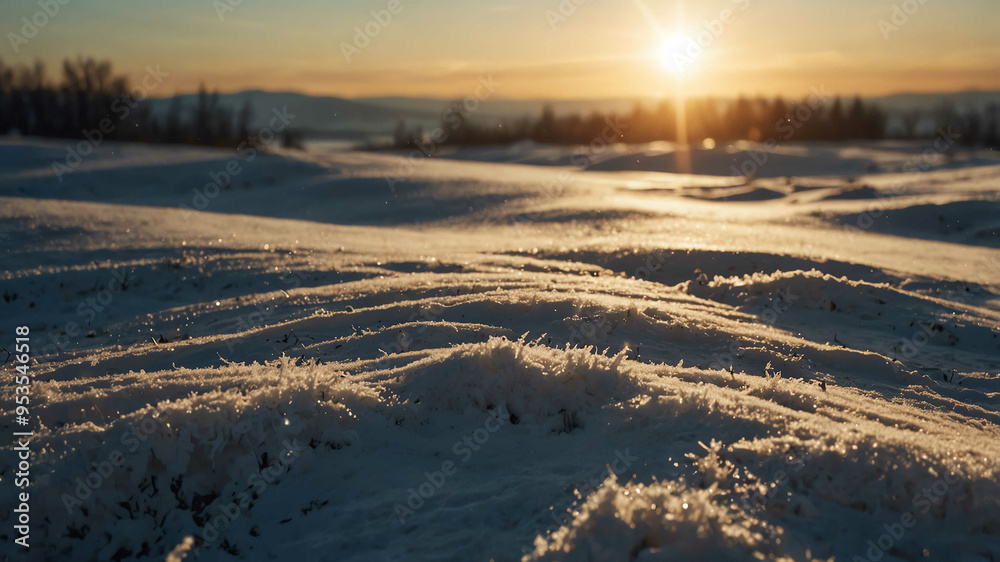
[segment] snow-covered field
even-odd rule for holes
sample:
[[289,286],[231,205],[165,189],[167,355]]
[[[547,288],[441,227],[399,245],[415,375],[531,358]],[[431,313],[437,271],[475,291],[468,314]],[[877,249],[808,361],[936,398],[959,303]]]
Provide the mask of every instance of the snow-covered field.
[[[40,560],[165,559],[172,550],[195,560],[610,560],[1000,560],[1000,160],[991,154],[925,155],[916,145],[790,145],[768,155],[751,183],[729,175],[754,155],[720,148],[691,154],[693,176],[679,174],[669,151],[620,149],[574,161],[568,150],[530,145],[474,149],[405,165],[394,153],[320,152],[247,155],[205,149],[104,144],[58,182],[50,165],[67,157],[61,142],[0,140],[0,227],[3,348],[12,349],[15,325],[30,326],[33,358],[32,554]],[[13,445],[1,453],[4,552],[13,554]],[[13,363],[4,366],[1,416],[8,435],[14,426]]]

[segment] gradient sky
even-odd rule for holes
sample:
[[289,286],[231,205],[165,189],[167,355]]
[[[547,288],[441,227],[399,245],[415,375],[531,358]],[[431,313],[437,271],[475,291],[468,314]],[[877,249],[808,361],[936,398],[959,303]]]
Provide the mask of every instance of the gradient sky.
[[[903,0],[680,0],[684,22],[678,21],[678,0],[581,0],[575,11],[553,29],[546,14],[576,3],[572,0],[400,0],[403,9],[348,64],[341,43],[354,41],[356,25],[362,27],[372,19],[370,11],[385,9],[390,0],[168,0],[71,0],[15,55],[8,33],[20,33],[21,19],[39,11],[38,0],[3,0],[0,4],[0,27],[6,38],[0,56],[7,63],[43,60],[50,65],[79,54],[111,59],[118,70],[139,78],[148,64],[171,74],[154,95],[193,91],[201,81],[224,92],[253,88],[355,97],[387,95],[457,97],[473,93],[478,76],[491,75],[501,83],[496,96],[514,98],[627,98],[672,95],[678,79],[655,61],[664,39],[658,28],[672,34],[681,27],[694,36],[728,7],[735,15],[692,62],[681,80],[688,95],[782,94],[794,98],[821,84],[833,93],[873,95],[902,92],[946,92],[973,89],[1000,89],[1000,0],[906,0],[919,8],[886,39],[877,22],[891,19],[894,4],[903,7]],[[238,4],[220,19],[215,6]]]

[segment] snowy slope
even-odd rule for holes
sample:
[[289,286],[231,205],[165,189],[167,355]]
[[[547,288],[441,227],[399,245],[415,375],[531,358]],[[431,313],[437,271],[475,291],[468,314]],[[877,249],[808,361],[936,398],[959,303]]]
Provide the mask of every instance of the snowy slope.
[[[604,169],[435,159],[403,163],[397,155],[347,152],[243,155],[219,150],[105,144],[60,182],[50,172],[66,146],[39,140],[0,140],[3,347],[12,344],[13,326],[30,325],[35,359],[32,553],[40,559],[164,559],[172,551],[199,560],[646,560],[1000,560],[1000,167],[983,158],[906,174],[887,156],[875,175],[838,176],[838,160],[851,158],[851,148],[817,149],[810,177],[743,178]],[[205,187],[235,158],[241,165],[220,190]],[[5,425],[13,416],[13,386],[4,384],[1,411]],[[8,445],[0,458],[3,481],[10,479],[14,456]],[[9,518],[0,528],[6,545],[13,539]],[[1,513],[10,514],[13,494],[4,493]]]

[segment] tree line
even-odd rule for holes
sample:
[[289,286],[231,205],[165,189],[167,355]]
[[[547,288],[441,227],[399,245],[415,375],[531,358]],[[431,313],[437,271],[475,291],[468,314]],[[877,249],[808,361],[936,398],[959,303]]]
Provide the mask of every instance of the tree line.
[[[57,78],[51,77],[43,63],[8,65],[0,58],[0,134],[18,133],[22,135],[76,139],[92,139],[98,134],[101,139],[137,142],[185,144],[225,147],[252,145],[259,149],[264,147],[251,128],[253,113],[248,101],[236,112],[220,104],[217,91],[211,93],[202,85],[193,104],[184,104],[179,96],[173,97],[166,111],[157,116],[148,99],[161,77],[156,76],[157,70],[147,68],[148,74],[133,88],[126,76],[114,73],[111,62],[80,57],[63,61]],[[286,129],[282,135],[283,146],[296,146],[300,139],[294,132]]]
[[[812,97],[793,103],[781,99],[750,98],[742,96],[730,101],[707,98],[685,100],[684,123],[688,142],[699,143],[711,138],[712,142],[749,141],[829,141],[930,138],[942,127],[950,127],[960,132],[963,145],[1000,147],[1000,106],[993,104],[982,110],[960,111],[947,104],[928,111],[912,110],[896,116],[891,127],[889,114],[877,105],[864,102],[859,96],[846,101],[838,97]],[[460,128],[451,132],[440,144],[457,145],[503,144],[525,140],[548,144],[585,145],[605,135],[610,125],[617,133],[617,143],[645,143],[659,141],[678,142],[679,118],[675,101],[664,101],[650,108],[639,103],[628,113],[557,114],[551,106],[546,106],[539,117],[489,122],[485,119],[470,119]],[[418,148],[424,131],[400,122],[392,142],[393,148]]]
[[[157,114],[147,100],[158,77],[147,75],[133,88],[126,76],[115,74],[110,62],[81,57],[64,61],[56,78],[51,77],[42,62],[9,66],[0,58],[0,135],[15,132],[25,135],[76,139],[91,138],[97,131],[102,139],[125,141],[233,147],[249,144],[263,149],[266,145],[251,128],[253,113],[248,101],[238,112],[219,103],[218,92],[210,93],[203,85],[191,104],[176,96]],[[994,103],[978,110],[959,110],[947,104],[930,110],[912,110],[895,113],[891,127],[888,112],[857,97],[847,101],[826,96],[787,103],[781,96],[773,99],[740,97],[734,100],[690,99],[684,102],[684,122],[688,142],[751,140],[839,141],[844,140],[896,138],[912,139],[933,136],[942,126],[958,132],[964,145],[1000,148],[1000,105]],[[545,107],[539,116],[498,122],[464,117],[456,128],[447,115],[442,120],[447,136],[437,144],[460,145],[504,144],[524,140],[550,144],[581,145],[603,137],[612,123],[617,134],[616,141],[626,143],[678,141],[679,119],[676,102],[664,101],[649,107],[639,104],[625,113],[557,114],[551,106]],[[401,122],[390,143],[393,148],[413,148],[422,145],[426,135],[419,129]],[[300,146],[301,134],[288,128],[280,133],[283,146]]]

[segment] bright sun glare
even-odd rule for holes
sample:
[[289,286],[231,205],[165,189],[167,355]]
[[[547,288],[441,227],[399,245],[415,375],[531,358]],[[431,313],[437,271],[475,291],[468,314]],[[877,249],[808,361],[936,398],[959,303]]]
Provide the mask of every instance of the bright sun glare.
[[664,34],[656,48],[655,57],[658,63],[664,71],[676,77],[680,77],[689,74],[695,66],[698,52],[691,49],[692,38],[682,32]]

